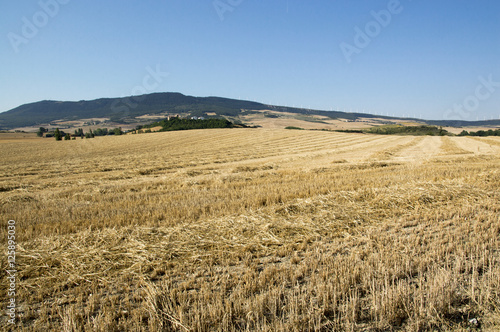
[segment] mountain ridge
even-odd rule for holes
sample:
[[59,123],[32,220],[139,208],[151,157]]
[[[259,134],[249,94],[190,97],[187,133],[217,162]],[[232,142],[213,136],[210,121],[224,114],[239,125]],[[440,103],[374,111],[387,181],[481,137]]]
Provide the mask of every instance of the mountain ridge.
[[63,120],[69,121],[81,119],[100,118],[106,118],[115,123],[120,124],[133,123],[139,117],[143,116],[167,114],[183,114],[187,116],[209,116],[238,118],[241,116],[267,110],[313,116],[322,116],[332,119],[356,120],[361,118],[365,118],[407,121],[417,121],[432,125],[461,127],[462,126],[491,126],[500,125],[500,120],[471,121],[459,120],[428,120],[375,115],[366,113],[352,113],[337,111],[314,110],[264,104],[258,102],[212,96],[206,97],[195,97],[176,92],[162,92],[142,95],[114,98],[100,98],[92,100],[68,101],[45,100],[24,104],[0,114],[0,129],[4,130],[41,125]]

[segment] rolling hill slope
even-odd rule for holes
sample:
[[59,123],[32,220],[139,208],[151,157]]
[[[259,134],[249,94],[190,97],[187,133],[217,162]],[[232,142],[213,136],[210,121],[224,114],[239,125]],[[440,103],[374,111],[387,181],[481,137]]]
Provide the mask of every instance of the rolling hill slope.
[[[276,113],[288,113],[305,116],[317,116],[329,119],[337,119],[354,120],[361,119],[404,120],[399,118],[360,113],[350,113],[335,111],[328,111],[314,110],[268,105],[256,102],[217,97],[199,97],[187,96],[180,93],[155,93],[138,96],[132,96],[120,98],[104,98],[87,101],[52,101],[46,100],[22,105],[6,112],[0,113],[0,129],[10,129],[50,124],[55,121],[70,121],[95,118],[105,118],[114,123],[121,124],[137,123],[139,117],[172,114],[182,114],[186,116],[203,116],[230,117],[234,120],[243,121],[243,116],[269,109],[275,113],[266,115],[276,117]],[[418,120],[429,124],[445,126],[459,126],[500,125],[500,120],[481,121],[477,122],[459,121],[426,121]],[[403,119],[406,121],[419,119]]]
[[75,120],[85,118],[109,118],[112,122],[123,123],[128,123],[136,117],[148,114],[158,114],[167,112],[176,113],[188,112],[193,115],[201,115],[207,112],[214,112],[219,115],[236,115],[242,109],[265,109],[264,105],[255,102],[241,101],[215,97],[201,98],[188,96],[178,93],[155,93],[146,95],[121,98],[106,98],[88,101],[69,102],[65,101],[43,101],[22,105],[9,111],[0,114],[0,128],[5,129],[49,123],[58,120]]

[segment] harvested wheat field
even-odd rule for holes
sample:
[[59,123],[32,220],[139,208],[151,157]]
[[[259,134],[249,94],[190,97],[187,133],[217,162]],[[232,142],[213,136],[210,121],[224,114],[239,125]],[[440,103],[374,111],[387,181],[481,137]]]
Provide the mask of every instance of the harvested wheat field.
[[[18,331],[423,331],[500,330],[500,142],[499,138],[382,136],[314,131],[255,129],[214,129],[121,136],[58,142],[52,139],[0,140],[0,180],[1,246],[7,247],[7,221],[16,220],[16,294]],[[1,307],[7,308],[7,280],[1,282]],[[3,271],[8,270],[6,255],[0,260]],[[6,327],[7,317],[2,315],[1,326]]]

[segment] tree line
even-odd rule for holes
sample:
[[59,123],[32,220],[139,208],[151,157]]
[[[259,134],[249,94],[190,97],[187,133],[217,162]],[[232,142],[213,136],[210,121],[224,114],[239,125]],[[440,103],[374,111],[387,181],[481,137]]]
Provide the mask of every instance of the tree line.
[[372,127],[365,131],[365,132],[374,134],[391,135],[397,134],[402,135],[420,135],[441,136],[450,135],[452,134],[441,127],[423,125],[417,126],[412,126],[390,125],[386,125],[384,126]]
[[92,130],[90,128],[88,132],[84,132],[82,128],[76,129],[73,134],[67,133],[57,128],[51,131],[41,126],[37,132],[37,137],[54,137],[58,141],[63,140],[67,140],[76,139],[77,137],[90,139],[98,136],[123,135],[124,133],[120,127],[109,130],[108,128],[99,128]]
[[500,129],[494,129],[496,130],[490,129],[486,131],[485,130],[481,130],[474,132],[469,132],[465,130],[464,130],[457,136],[478,136],[482,137],[487,136],[500,136]]
[[160,126],[163,128],[159,131],[166,131],[185,130],[198,129],[221,128],[233,128],[233,123],[225,119],[216,118],[204,119],[190,119],[175,117],[163,120],[162,120],[143,127],[144,128],[151,128]]

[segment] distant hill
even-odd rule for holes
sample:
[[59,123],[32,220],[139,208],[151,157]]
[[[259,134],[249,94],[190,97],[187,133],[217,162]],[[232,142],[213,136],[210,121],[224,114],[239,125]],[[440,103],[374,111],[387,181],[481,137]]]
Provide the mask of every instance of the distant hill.
[[58,120],[73,120],[91,118],[108,118],[115,123],[126,123],[139,116],[164,113],[188,113],[194,116],[203,116],[208,112],[212,112],[218,115],[237,116],[242,109],[255,110],[261,110],[267,108],[262,104],[253,102],[214,97],[204,97],[206,98],[188,96],[178,93],[155,93],[146,95],[121,98],[106,98],[88,101],[71,102],[67,101],[42,101],[23,105],[6,112],[0,114],[0,129],[6,129],[43,124]]
[[140,96],[133,96],[121,98],[105,98],[87,101],[43,101],[22,105],[6,112],[0,113],[0,129],[5,130],[22,127],[45,125],[60,120],[68,121],[95,118],[108,118],[112,123],[124,124],[137,122],[137,117],[148,115],[175,114],[181,113],[188,116],[221,117],[231,117],[235,118],[265,110],[271,110],[275,112],[283,112],[299,114],[309,116],[316,115],[336,119],[356,120],[360,118],[371,118],[406,121],[412,120],[440,126],[469,126],[500,125],[500,120],[481,121],[477,122],[459,121],[425,121],[417,119],[407,119],[360,113],[350,113],[335,111],[322,111],[267,105],[256,102],[217,97],[199,97],[187,96],[180,93],[154,93]]

